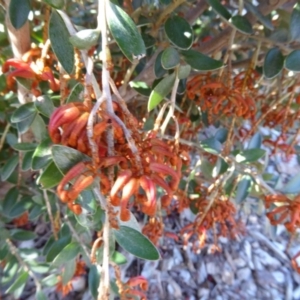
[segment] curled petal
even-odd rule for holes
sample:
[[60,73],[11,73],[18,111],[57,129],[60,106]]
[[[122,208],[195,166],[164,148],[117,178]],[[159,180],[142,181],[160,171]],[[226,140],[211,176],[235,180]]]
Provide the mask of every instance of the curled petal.
[[180,179],[180,177],[178,173],[172,168],[164,164],[163,164],[152,162],[149,166],[150,170],[157,173],[161,173],[165,175],[166,176],[170,175],[173,179],[172,186],[172,190],[177,189]]
[[117,195],[118,193],[123,187],[130,179],[132,177],[132,173],[131,170],[124,170],[118,175],[117,179],[114,184],[111,190],[110,195],[112,205],[116,206],[120,205],[120,200],[118,196]]
[[128,202],[131,196],[135,194],[137,191],[139,187],[139,181],[137,178],[133,178],[133,176],[125,185],[123,189],[121,201],[120,214],[120,219],[123,221],[128,221],[130,218],[130,212],[127,207]]
[[170,187],[166,181],[161,177],[157,174],[153,174],[152,173],[151,178],[155,184],[159,185],[161,187],[165,190],[167,194],[172,194],[172,191]]
[[145,291],[148,290],[148,282],[146,278],[142,276],[135,276],[137,277],[133,277],[128,280],[127,283],[130,287],[140,286],[141,289]]
[[93,131],[94,137],[98,137],[99,136],[106,130],[107,126],[107,121],[103,121],[95,125],[94,126]]
[[153,182],[148,176],[144,175],[140,177],[140,184],[144,191],[145,191],[147,198],[147,202],[142,204],[142,211],[148,215],[150,216],[154,216],[156,212],[156,191],[155,186]]
[[74,166],[68,171],[59,184],[57,188],[57,192],[62,201],[68,201],[66,197],[67,197],[66,191],[64,189],[65,185],[71,180],[82,174],[86,168],[85,164],[82,161]]
[[159,155],[163,155],[171,158],[175,155],[167,148],[169,148],[167,144],[166,146],[168,147],[157,146],[159,145],[155,146],[152,146],[151,150],[155,153]]
[[122,156],[109,156],[111,157],[107,157],[103,158],[100,164],[100,167],[105,167],[103,168],[118,164],[119,163],[123,161],[124,162],[126,162],[126,159]]
[[71,211],[75,214],[78,215],[82,213],[82,207],[78,204],[76,204],[68,203],[68,206]]
[[25,62],[19,59],[13,58],[9,59],[2,65],[2,72],[5,73],[9,71],[9,67],[13,67],[17,69],[21,69],[31,71],[29,70],[33,71],[32,70],[28,63]]
[[74,106],[74,103],[70,103],[68,104],[60,107],[55,110],[50,119],[48,128],[49,134],[53,142],[60,142],[55,139],[55,138],[58,132],[59,134],[58,127],[59,127],[64,124],[67,123],[71,122],[78,118],[81,113],[78,107]]
[[87,176],[81,175],[75,182],[73,185],[73,186],[69,192],[69,198],[75,200],[83,190],[92,184],[94,180],[94,177],[91,175]]
[[89,113],[88,112],[84,112],[76,121],[76,125],[74,129],[71,133],[69,140],[70,145],[72,146],[76,146],[78,138],[83,131],[86,131],[86,127],[89,115]]

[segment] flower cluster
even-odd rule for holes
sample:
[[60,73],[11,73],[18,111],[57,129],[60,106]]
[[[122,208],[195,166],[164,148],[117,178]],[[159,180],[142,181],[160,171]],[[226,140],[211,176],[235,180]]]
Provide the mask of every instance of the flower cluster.
[[[97,149],[96,159],[89,142],[87,129],[89,116],[92,108],[86,103],[76,102],[63,105],[56,109],[50,119],[48,130],[53,142],[74,148],[90,157],[92,159],[77,164],[70,169],[59,184],[57,190],[58,195],[63,202],[67,203],[69,207],[74,213],[78,214],[82,211],[80,205],[75,202],[80,193],[94,182],[95,178],[100,178],[100,186],[103,194],[109,197],[111,205],[120,207],[120,216],[123,221],[130,219],[130,198],[134,198],[133,205],[137,206],[142,212],[152,217],[156,215],[157,205],[157,186],[166,192],[161,196],[161,207],[168,207],[180,181],[182,161],[175,145],[164,141],[156,137],[156,133],[148,134],[137,131],[137,120],[125,110],[118,103],[114,102],[114,112],[132,133],[132,142],[137,150],[134,154],[132,150],[122,128],[115,118],[107,113],[104,104],[97,113],[98,122],[93,125],[93,135],[92,139]],[[108,126],[113,128],[114,148],[115,156],[109,156],[107,150],[106,131]],[[107,168],[113,166],[118,168],[113,182],[108,178]],[[72,186],[67,184],[73,182]]]

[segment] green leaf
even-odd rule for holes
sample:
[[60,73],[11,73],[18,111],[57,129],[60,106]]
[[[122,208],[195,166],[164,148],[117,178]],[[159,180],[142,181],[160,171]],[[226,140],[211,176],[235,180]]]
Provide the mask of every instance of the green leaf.
[[258,8],[251,3],[252,2],[245,1],[244,4],[247,10],[253,14],[261,23],[263,25],[267,28],[271,30],[274,30],[274,27],[270,19],[262,14],[261,13]]
[[266,151],[262,149],[252,148],[254,149],[249,149],[241,151],[236,155],[236,161],[239,163],[255,162],[265,155]]
[[35,116],[36,112],[36,109],[33,102],[31,102],[22,105],[15,110],[11,117],[11,122],[13,123],[17,123],[29,118],[29,117],[34,116]]
[[118,6],[110,2],[106,7],[107,9],[107,18],[108,26],[112,35],[116,41],[118,45],[126,57],[132,62],[137,58],[139,59],[146,55],[146,50],[144,42],[135,24],[125,11]]
[[164,69],[166,69],[166,70],[175,68],[179,63],[180,61],[179,53],[178,52],[175,48],[171,47],[167,47],[163,52],[161,58],[161,62]]
[[224,128],[219,128],[216,132],[214,138],[218,140],[220,143],[224,143],[227,139],[228,133],[228,129]]
[[222,144],[215,138],[208,138],[208,139],[201,141],[200,145],[205,151],[209,153],[216,154],[220,153],[222,150]]
[[151,90],[145,82],[141,81],[130,81],[129,84],[132,88],[142,95],[149,97],[151,93]]
[[300,72],[300,50],[294,50],[286,57],[285,62],[285,66],[288,70],[296,72]]
[[62,9],[64,7],[65,1],[66,0],[44,0],[42,1],[48,4],[54,8],[58,9]]
[[34,119],[31,125],[31,129],[37,141],[41,141],[45,139],[48,135],[48,132],[46,128],[46,125],[43,119],[40,115],[37,114]]
[[36,148],[38,144],[36,143],[17,143],[12,146],[12,148],[19,151],[23,151],[25,152],[30,151],[34,151]]
[[213,178],[212,173],[213,175],[214,166],[204,157],[202,157],[201,162],[200,169],[204,177],[208,180],[214,179]]
[[92,265],[90,268],[88,276],[88,284],[89,290],[94,299],[97,299],[98,297],[98,290],[100,279],[100,271],[97,267],[96,265]]
[[280,73],[283,68],[284,64],[284,57],[281,52],[279,48],[271,48],[267,53],[264,62],[263,68],[263,72],[266,78],[270,79],[275,77]]
[[154,64],[154,73],[156,78],[160,78],[164,76],[165,75],[167,71],[163,68],[161,60],[163,52],[162,50],[157,56]]
[[59,266],[64,264],[64,263],[69,261],[77,257],[81,250],[81,247],[79,243],[77,242],[73,242],[64,247],[56,257],[53,262],[54,267],[55,266]]
[[82,99],[80,99],[81,94],[82,94],[84,90],[84,86],[80,83],[77,83],[72,89],[66,101],[66,103],[73,102],[81,102],[83,100],[83,97],[81,97]]
[[53,159],[55,163],[58,168],[63,174],[67,173],[69,169],[78,163],[82,161],[86,161],[90,160],[90,158],[84,154],[75,149],[68,147],[60,145],[53,145],[52,148],[52,153]]
[[2,168],[1,173],[1,179],[2,181],[6,181],[10,176],[13,172],[17,166],[19,161],[19,157],[16,155],[15,155],[10,158],[9,158]]
[[235,28],[239,31],[245,34],[252,34],[253,32],[252,26],[251,24],[244,16],[236,15],[231,18],[230,21]]
[[224,66],[222,61],[215,60],[197,51],[193,50],[189,50],[187,51],[183,51],[180,53],[184,56],[184,60],[193,68],[199,71],[209,71],[218,69]]
[[206,0],[207,3],[212,7],[214,11],[224,18],[228,20],[231,18],[231,15],[227,9],[221,4],[219,0]]
[[35,299],[38,300],[47,300],[48,299],[44,292],[40,290],[36,292]]
[[165,23],[164,28],[167,36],[171,43],[172,43],[178,48],[183,50],[187,50],[192,46],[193,42],[193,31],[191,27],[187,21],[183,18],[178,16],[170,16]]
[[54,162],[51,162],[47,167],[41,174],[38,178],[37,180],[37,184],[41,184],[44,189],[48,189],[53,187],[59,184],[63,177],[63,175]]
[[224,159],[220,157],[219,156],[217,162],[212,171],[212,175],[214,179],[215,178],[220,175],[225,173],[228,169],[229,166],[228,163],[226,163]]
[[262,137],[260,133],[258,131],[256,134],[252,136],[251,140],[250,140],[247,148],[250,149],[256,148],[260,148],[262,143]]
[[291,41],[295,41],[299,42],[300,40],[300,29],[299,31],[300,25],[300,7],[299,2],[294,8],[291,16],[290,23],[290,31]]
[[18,290],[22,290],[18,292],[20,293],[21,295],[22,291],[24,288],[29,277],[29,276],[28,272],[22,271],[15,280],[13,284],[7,289],[5,293],[7,294],[11,294]]
[[14,218],[18,217],[24,213],[24,212],[29,210],[32,205],[31,197],[29,196],[24,196],[26,197],[22,197],[22,199],[18,201],[15,201],[13,206],[9,213],[9,217],[13,219]]
[[30,127],[35,119],[35,118],[37,115],[37,113],[30,115],[28,118],[21,121],[17,123],[17,129],[19,133],[19,134],[23,134],[23,133],[27,132]]
[[13,26],[15,29],[19,29],[25,24],[28,19],[28,15],[29,15],[31,9],[29,0],[11,0],[9,6],[9,17]]
[[49,25],[49,36],[51,43],[52,48],[58,60],[66,72],[70,74],[72,73],[75,62],[74,61],[74,49],[72,45],[69,40],[70,35],[63,20],[60,16],[56,10],[53,10],[50,18]]
[[58,283],[59,279],[57,275],[58,274],[52,274],[42,279],[41,282],[42,284],[49,287],[53,287],[54,286]]
[[51,99],[47,95],[43,95],[43,96],[38,97],[34,103],[36,108],[40,113],[48,118],[50,118],[50,117],[53,112],[55,108]]
[[46,256],[46,262],[52,262],[55,258],[61,251],[61,250],[71,242],[71,236],[69,235],[70,236],[65,236],[61,238],[53,243],[48,251],[47,255]]
[[11,238],[14,240],[23,241],[32,240],[36,238],[37,236],[34,232],[20,229],[13,229],[15,230],[11,230]]
[[127,260],[125,256],[121,253],[117,251],[114,251],[111,257],[111,261],[117,264],[117,265],[121,265],[127,263]]
[[167,76],[160,81],[154,88],[150,95],[148,103],[148,111],[150,111],[156,107],[171,91],[173,87],[175,80],[175,75],[173,72],[172,74]]
[[189,65],[180,65],[178,69],[178,73],[177,75],[180,80],[185,79],[188,77],[191,71],[191,66]]
[[296,175],[291,179],[289,181],[285,186],[281,189],[282,193],[287,194],[298,194],[300,191],[300,173],[299,173]]
[[29,151],[25,153],[22,160],[22,164],[21,167],[22,171],[26,171],[31,169],[32,159],[32,158],[34,151]]
[[241,204],[246,198],[250,192],[251,189],[250,189],[252,181],[252,177],[249,175],[244,175],[238,183],[237,188],[235,199],[235,200],[237,204]]
[[76,268],[76,259],[72,259],[64,263],[64,267],[62,275],[62,281],[63,285],[65,285],[73,278]]
[[13,187],[7,192],[4,199],[2,203],[2,211],[5,216],[9,217],[10,213],[13,208],[15,204],[18,200],[19,192],[17,188],[15,187]]
[[77,48],[81,50],[88,50],[92,47],[98,44],[99,41],[100,31],[95,29],[84,29],[71,36],[69,39],[72,45]]
[[160,257],[159,252],[149,239],[139,232],[129,227],[125,226],[120,226],[119,230],[113,230],[116,240],[120,246],[130,253],[137,257],[144,259],[151,260],[158,260]]
[[52,143],[51,139],[49,138],[47,138],[40,143],[36,149],[33,155],[32,164],[32,168],[33,170],[37,170],[41,169],[49,164],[52,159],[51,147]]

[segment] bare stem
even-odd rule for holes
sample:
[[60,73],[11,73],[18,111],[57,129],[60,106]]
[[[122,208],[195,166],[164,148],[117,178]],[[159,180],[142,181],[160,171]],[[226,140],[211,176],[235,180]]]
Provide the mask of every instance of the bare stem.
[[47,192],[48,191],[44,189],[43,192],[44,197],[46,204],[47,210],[51,225],[53,234],[56,241],[58,238],[57,233],[55,228],[55,224],[52,212],[50,203],[49,198]]
[[28,265],[22,258],[19,253],[17,247],[8,239],[6,239],[6,242],[9,248],[11,253],[15,256],[20,264],[24,269],[33,279],[36,286],[37,290],[41,290],[42,286],[39,280],[35,274]]
[[179,81],[180,81],[176,73],[176,76],[174,84],[171,95],[171,100],[170,98],[171,104],[171,105],[167,115],[161,128],[161,133],[164,134],[167,126],[170,120],[173,116],[175,111],[176,98],[177,88],[178,90]]
[[6,137],[9,131],[11,125],[8,123],[7,124],[4,130],[4,131],[0,140],[0,151],[2,150]]

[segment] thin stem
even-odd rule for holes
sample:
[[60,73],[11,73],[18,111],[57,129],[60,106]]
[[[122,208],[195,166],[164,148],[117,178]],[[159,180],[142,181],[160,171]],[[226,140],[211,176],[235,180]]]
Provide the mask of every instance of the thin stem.
[[6,242],[8,246],[10,251],[17,259],[20,264],[24,269],[33,279],[36,286],[37,290],[41,290],[42,286],[39,280],[35,274],[28,265],[22,258],[19,253],[17,247],[8,239],[6,239]]
[[67,213],[64,218],[66,223],[71,231],[72,232],[72,236],[74,236],[77,241],[81,246],[84,251],[84,252],[88,259],[90,256],[90,254],[88,249],[85,245],[85,244],[79,236],[69,219],[67,215]]
[[171,100],[170,98],[171,104],[171,105],[167,115],[164,121],[164,122],[161,127],[161,133],[164,134],[167,126],[170,120],[174,114],[175,110],[176,99],[176,95],[180,79],[179,81],[179,79],[176,73],[176,76],[174,84],[171,95]]
[[56,241],[58,238],[57,232],[55,228],[55,224],[52,212],[50,203],[49,198],[47,192],[48,191],[44,189],[43,192],[44,197],[46,204],[46,206],[47,210],[51,225],[53,234]]
[[123,80],[123,83],[120,89],[120,93],[121,95],[125,95],[126,94],[126,90],[131,77],[135,69],[139,62],[140,61],[136,59],[133,63],[132,65],[127,71]]
[[11,126],[8,122],[5,127],[4,131],[0,140],[0,151],[1,151],[4,145],[5,140]]

